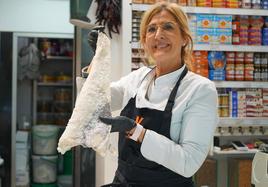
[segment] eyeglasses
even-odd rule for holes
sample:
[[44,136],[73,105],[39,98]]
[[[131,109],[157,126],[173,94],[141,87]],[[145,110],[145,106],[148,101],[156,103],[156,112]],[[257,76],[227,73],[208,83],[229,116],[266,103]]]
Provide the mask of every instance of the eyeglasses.
[[158,28],[161,28],[162,31],[167,32],[171,32],[175,30],[176,28],[177,23],[173,22],[164,22],[160,24],[151,24],[147,26],[146,30],[146,34],[151,35],[155,34],[157,32]]

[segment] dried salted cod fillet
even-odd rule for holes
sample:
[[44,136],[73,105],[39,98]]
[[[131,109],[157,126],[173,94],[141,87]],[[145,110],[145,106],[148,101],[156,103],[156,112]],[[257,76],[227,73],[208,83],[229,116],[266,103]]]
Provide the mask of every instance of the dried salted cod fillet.
[[[63,154],[68,150],[75,146],[80,145],[87,147],[92,148],[100,154],[105,155],[107,150],[110,149],[109,137],[110,131],[110,127],[100,122],[98,118],[100,116],[111,116],[110,107],[110,88],[111,66],[110,41],[106,35],[102,33],[99,33],[97,44],[96,53],[92,60],[91,65],[91,70],[89,75],[85,81],[79,94],[77,98],[74,110],[66,128],[64,132],[59,141],[57,150]],[[80,79],[80,81],[84,81]]]

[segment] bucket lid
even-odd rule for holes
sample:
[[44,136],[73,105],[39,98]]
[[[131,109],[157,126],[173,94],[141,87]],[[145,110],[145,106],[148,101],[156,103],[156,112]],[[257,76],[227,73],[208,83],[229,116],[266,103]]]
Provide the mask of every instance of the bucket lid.
[[42,154],[42,156],[38,155],[32,155],[32,159],[42,159],[49,160],[53,160],[58,158],[58,155],[47,156],[43,156]]
[[58,183],[65,183],[69,184],[70,183],[71,185],[72,181],[72,175],[58,175],[57,179]]
[[52,131],[58,131],[59,129],[60,128],[54,125],[34,125],[33,128],[34,131],[39,131],[43,132]]
[[45,138],[50,138],[55,137],[57,136],[59,131],[59,127],[58,127],[54,125],[37,125],[33,126],[33,135],[34,137]]

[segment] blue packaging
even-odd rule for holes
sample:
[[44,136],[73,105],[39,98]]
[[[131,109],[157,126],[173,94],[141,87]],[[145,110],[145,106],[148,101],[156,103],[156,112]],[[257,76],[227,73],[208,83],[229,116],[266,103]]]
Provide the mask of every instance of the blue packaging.
[[231,104],[232,112],[231,117],[237,117],[238,111],[238,103],[237,92],[236,90],[232,90],[231,93]]
[[225,70],[209,70],[209,78],[210,80],[223,81],[225,80]]
[[212,70],[224,70],[226,65],[226,60],[224,52],[220,51],[210,51],[208,54],[209,69]]
[[262,33],[262,45],[268,45],[268,28],[263,28]]

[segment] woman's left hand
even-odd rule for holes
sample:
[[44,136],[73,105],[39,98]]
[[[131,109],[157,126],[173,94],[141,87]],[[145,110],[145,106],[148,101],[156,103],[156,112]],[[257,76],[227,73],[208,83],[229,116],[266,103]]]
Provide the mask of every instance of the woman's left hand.
[[134,120],[124,116],[108,117],[102,117],[100,116],[99,118],[101,122],[106,123],[104,124],[110,125],[112,126],[111,131],[112,132],[127,132],[136,127],[136,124]]

